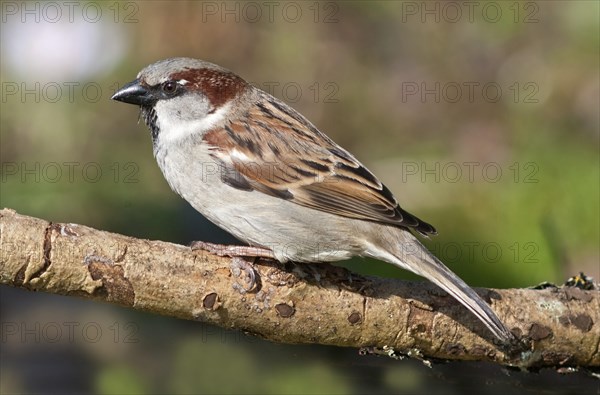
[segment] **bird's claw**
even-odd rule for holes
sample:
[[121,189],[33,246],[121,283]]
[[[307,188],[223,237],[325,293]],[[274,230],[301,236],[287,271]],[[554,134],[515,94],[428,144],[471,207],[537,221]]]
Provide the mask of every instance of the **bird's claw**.
[[238,283],[234,283],[234,288],[239,291],[243,293],[251,292],[257,287],[256,272],[252,263],[245,259],[240,257],[232,257],[230,265],[230,269],[232,273],[235,277],[239,277],[242,273],[242,271],[247,274],[248,282],[247,280],[248,286],[243,286]]

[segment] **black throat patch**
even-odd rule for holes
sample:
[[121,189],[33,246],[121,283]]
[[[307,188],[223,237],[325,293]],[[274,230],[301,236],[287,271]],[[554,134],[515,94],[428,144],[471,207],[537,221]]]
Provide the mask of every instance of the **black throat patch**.
[[150,129],[153,143],[155,143],[157,139],[160,130],[157,123],[157,116],[156,112],[153,107],[146,107],[142,106],[141,109],[141,114],[140,114],[148,128]]

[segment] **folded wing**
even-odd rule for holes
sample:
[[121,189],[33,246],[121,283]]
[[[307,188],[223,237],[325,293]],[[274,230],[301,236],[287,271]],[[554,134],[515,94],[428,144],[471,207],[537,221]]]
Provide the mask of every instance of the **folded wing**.
[[257,191],[282,198],[303,206],[345,217],[411,228],[424,235],[435,234],[435,228],[402,209],[390,191],[367,169],[349,153],[319,131],[301,115],[283,103],[265,94],[266,100],[261,100],[259,106],[254,106],[243,120],[231,121],[224,127],[207,132],[204,138],[211,148],[211,155],[227,169],[222,175],[223,181],[236,188]]

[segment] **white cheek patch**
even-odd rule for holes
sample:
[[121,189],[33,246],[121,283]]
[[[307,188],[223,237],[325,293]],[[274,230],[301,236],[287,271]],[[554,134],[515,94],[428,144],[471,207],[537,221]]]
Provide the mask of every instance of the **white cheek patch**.
[[191,135],[198,134],[202,134],[212,129],[223,122],[229,112],[231,104],[226,104],[218,110],[199,119],[195,120],[189,120],[183,119],[176,112],[180,110],[173,110],[172,106],[168,107],[165,103],[168,101],[158,101],[155,106],[155,110],[157,115],[157,122],[160,129],[158,137],[161,143],[170,142],[176,142]]

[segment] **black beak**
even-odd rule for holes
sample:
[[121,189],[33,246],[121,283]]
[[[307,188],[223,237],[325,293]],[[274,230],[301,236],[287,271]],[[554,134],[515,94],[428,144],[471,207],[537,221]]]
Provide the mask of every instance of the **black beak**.
[[138,79],[137,79],[127,84],[115,93],[110,99],[120,101],[122,102],[141,106],[150,105],[156,100],[153,96],[151,91],[143,86]]

